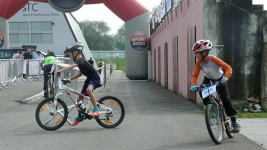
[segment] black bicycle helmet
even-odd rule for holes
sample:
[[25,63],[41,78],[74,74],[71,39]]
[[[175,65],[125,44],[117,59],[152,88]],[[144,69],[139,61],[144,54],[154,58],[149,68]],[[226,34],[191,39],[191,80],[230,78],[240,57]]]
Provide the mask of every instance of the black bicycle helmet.
[[46,55],[51,56],[55,56],[55,53],[52,51],[51,51]]

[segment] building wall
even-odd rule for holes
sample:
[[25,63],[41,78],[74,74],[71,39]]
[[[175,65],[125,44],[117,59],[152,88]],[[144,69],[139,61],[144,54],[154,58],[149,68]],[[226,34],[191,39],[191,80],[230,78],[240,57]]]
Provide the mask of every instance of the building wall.
[[9,35],[8,28],[8,24],[7,20],[1,17],[0,18],[0,34],[3,34],[1,35],[5,37],[0,37],[0,47],[1,49],[5,49],[9,48],[10,44],[9,46]]
[[47,21],[52,23],[53,42],[51,43],[10,43],[10,48],[21,48],[22,45],[36,45],[38,49],[45,52],[49,49],[53,50],[57,55],[62,55],[67,44],[74,43],[75,41],[74,37],[71,32],[65,17],[64,18],[64,14],[55,10],[47,3],[39,3],[30,1],[27,5],[26,5],[18,12],[11,18],[7,21],[12,22],[42,22]]
[[[152,79],[161,85],[189,99],[195,100],[199,103],[201,100],[197,93],[194,98],[188,91],[190,87],[189,81],[193,70],[194,62],[193,55],[190,51],[195,37],[195,41],[201,39],[209,39],[215,45],[224,45],[224,47],[214,47],[209,53],[218,57],[227,63],[231,65],[233,69],[233,73],[232,77],[228,83],[229,90],[231,98],[235,100],[241,100],[252,96],[256,97],[265,96],[267,92],[263,91],[262,85],[267,86],[261,83],[263,81],[262,74],[266,69],[262,65],[266,64],[266,58],[261,55],[266,54],[266,45],[263,40],[264,36],[265,27],[267,23],[267,13],[260,4],[256,6],[252,5],[252,0],[202,0],[204,1],[194,0],[190,1],[182,0],[180,4],[163,20],[161,24],[151,35],[152,67]],[[203,72],[198,79],[198,86],[203,78]],[[178,52],[173,51],[177,45]],[[178,60],[175,60],[175,55],[177,55]],[[174,45],[177,40],[178,44]],[[178,65],[174,63],[178,61]],[[178,66],[177,71],[175,65]],[[178,76],[178,80],[174,79]],[[168,47],[166,52],[166,47]]]
[[[190,87],[189,88],[190,77],[192,72],[188,75],[188,61],[196,62],[195,61],[194,53],[193,56],[188,57],[188,53],[191,53],[192,44],[188,44],[189,42],[188,37],[190,29],[194,28],[195,32],[192,36],[196,36],[194,40],[203,39],[203,1],[197,0],[188,1],[186,0],[182,0],[178,6],[166,17],[158,28],[151,35],[152,66],[152,79],[161,85],[167,88],[172,91],[174,91],[187,98]],[[178,69],[174,67],[175,57],[173,57],[174,53],[173,45],[176,37],[178,41],[178,59]],[[178,72],[178,80],[174,82],[174,76],[175,72]],[[191,68],[192,71],[192,65]]]
[[245,99],[249,97],[260,97],[261,89],[261,69],[262,61],[261,57],[263,48],[263,28],[266,24],[266,11],[264,12],[262,7],[256,7],[252,5],[252,0],[226,0],[217,2],[213,0],[205,0],[206,4],[204,8],[204,16],[209,16],[209,18],[206,18],[204,23],[205,33],[204,31],[205,38],[212,39],[213,43],[225,45],[222,51],[215,51],[220,58],[232,66],[233,72],[231,80],[228,83],[228,85],[231,97],[236,100],[241,100]]

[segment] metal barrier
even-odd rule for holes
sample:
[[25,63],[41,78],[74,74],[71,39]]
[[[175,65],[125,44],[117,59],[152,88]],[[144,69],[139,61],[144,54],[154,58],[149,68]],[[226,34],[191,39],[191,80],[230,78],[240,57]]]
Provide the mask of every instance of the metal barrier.
[[[22,84],[28,82],[28,81],[33,82],[34,80],[38,80],[42,79],[43,73],[40,66],[40,61],[38,60],[29,60],[9,59],[0,59],[0,89],[4,90],[4,89],[8,88],[8,85],[15,86],[18,84]],[[60,57],[56,59],[54,66],[54,72],[57,72],[57,70],[61,69],[68,66],[74,62],[68,58]],[[111,91],[109,87],[108,87],[106,83],[107,73],[106,69],[106,65],[105,63],[102,67],[98,68],[95,69],[97,70],[102,69],[102,73],[100,75],[101,79],[101,83],[103,86],[100,92],[103,88],[107,88],[109,92],[110,91]],[[69,70],[62,73],[62,77],[65,78],[69,78],[77,74],[78,74],[79,69],[77,68],[75,69]],[[78,80],[74,81],[67,86],[69,86],[74,89],[77,90],[78,86]],[[23,74],[25,74],[27,78],[27,80],[23,78]]]
[[[33,82],[33,79],[42,79],[41,76],[41,69],[39,60],[30,60],[12,59],[0,59],[0,89],[3,89],[1,90],[8,88],[8,85],[15,86],[18,84],[27,83],[25,82],[29,81]],[[26,81],[23,77],[23,75],[24,73],[26,77],[30,77]]]
[[97,69],[102,69],[101,75],[100,73],[102,88],[98,91],[101,92],[105,87],[110,93],[111,90],[107,85],[106,81],[107,77],[107,75],[106,64],[105,64],[100,68]]

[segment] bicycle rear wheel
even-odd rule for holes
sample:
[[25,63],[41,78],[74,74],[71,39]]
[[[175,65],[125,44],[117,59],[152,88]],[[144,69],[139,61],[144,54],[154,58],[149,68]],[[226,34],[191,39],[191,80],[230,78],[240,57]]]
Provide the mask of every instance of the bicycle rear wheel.
[[111,108],[111,112],[109,113],[102,114],[98,117],[96,117],[96,120],[99,125],[105,128],[114,128],[121,124],[121,123],[123,120],[125,115],[125,111],[124,107],[122,103],[118,98],[111,96],[107,96],[100,98],[98,102],[100,103],[99,107],[100,111],[110,111]]
[[218,110],[216,106],[212,104],[207,104],[205,112],[205,119],[207,128],[210,136],[214,143],[219,144],[222,142],[223,132],[223,128],[221,119],[219,115]]
[[[54,101],[54,99],[53,98],[50,98],[43,100],[37,107],[35,114],[36,121],[40,127],[46,130],[55,130],[63,126],[66,121],[68,117],[68,111],[67,106],[64,101],[63,101],[60,99],[57,100],[57,103],[55,107]],[[53,110],[53,105],[55,108],[55,111],[53,111]]]
[[51,74],[48,80],[48,88],[49,86],[48,93],[48,98],[53,98],[54,96],[54,92],[53,81],[52,76]]

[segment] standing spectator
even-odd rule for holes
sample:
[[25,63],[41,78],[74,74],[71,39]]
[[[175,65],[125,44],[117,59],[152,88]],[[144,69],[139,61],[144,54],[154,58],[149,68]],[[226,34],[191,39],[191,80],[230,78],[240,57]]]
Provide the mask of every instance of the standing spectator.
[[[30,59],[33,59],[33,57],[31,53],[31,49],[27,49],[27,52],[23,54],[24,60]],[[26,62],[24,61],[24,66],[25,70],[23,74],[23,78],[27,78],[26,73]]]
[[12,57],[11,59],[23,59],[22,52],[23,51],[19,51],[19,53],[15,53]]
[[[98,65],[100,69],[104,64],[103,60],[101,59],[100,58],[99,65]],[[101,68],[99,71],[99,74],[101,74],[102,70]]]
[[91,58],[87,61],[93,66],[94,66],[93,63],[94,65],[94,60],[93,62],[92,57],[89,57]]
[[45,58],[40,62],[40,66],[44,71],[44,82],[43,86],[44,94],[44,98],[48,98],[48,80],[49,76],[51,76],[52,74],[54,80],[54,71],[52,67],[54,63],[55,57],[55,55],[53,51],[49,51],[49,52]]
[[43,60],[44,58],[44,57],[41,53],[41,51],[37,50],[37,57],[36,55],[34,59],[37,60]]
[[25,60],[29,59],[33,59],[33,57],[31,53],[31,49],[27,49],[27,52],[23,54],[23,56]]

